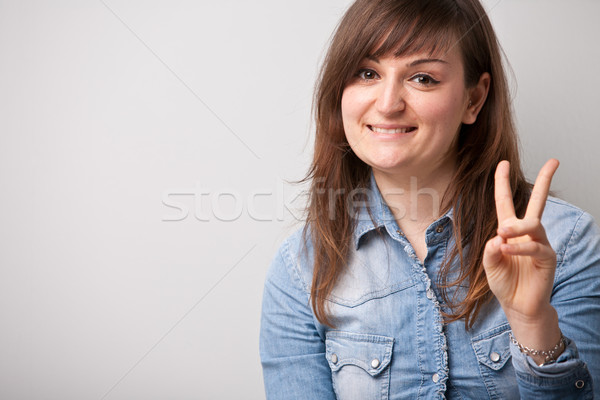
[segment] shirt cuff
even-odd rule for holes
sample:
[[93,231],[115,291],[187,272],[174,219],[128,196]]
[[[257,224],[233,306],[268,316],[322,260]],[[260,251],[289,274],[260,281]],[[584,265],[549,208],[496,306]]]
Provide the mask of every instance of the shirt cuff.
[[511,355],[513,359],[513,366],[518,373],[532,375],[543,378],[558,378],[567,375],[575,369],[584,365],[579,358],[579,354],[575,343],[570,339],[565,337],[566,348],[557,359],[556,362],[540,366],[536,364],[532,358],[526,354],[522,353],[518,347],[511,340],[510,345]]
[[510,348],[512,359],[512,363],[516,373],[521,398],[543,398],[564,400],[568,399],[593,398],[593,383],[586,365],[579,357],[578,349],[573,341],[565,337],[566,349],[557,359],[554,363],[538,366],[531,357],[521,352],[516,344],[510,343]]

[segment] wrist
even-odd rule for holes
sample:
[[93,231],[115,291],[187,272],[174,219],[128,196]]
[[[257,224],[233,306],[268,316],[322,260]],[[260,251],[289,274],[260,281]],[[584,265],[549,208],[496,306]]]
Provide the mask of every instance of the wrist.
[[535,316],[526,316],[520,313],[512,312],[505,313],[512,330],[513,343],[517,344],[520,350],[531,357],[538,365],[555,360],[563,352],[566,347],[558,323],[558,315],[555,309],[550,304],[546,307]]
[[523,329],[532,329],[536,330],[536,327],[548,327],[554,325],[558,325],[558,315],[555,309],[549,302],[535,311],[535,312],[526,314],[517,310],[513,310],[506,307],[502,307],[507,319],[512,327],[523,327]]

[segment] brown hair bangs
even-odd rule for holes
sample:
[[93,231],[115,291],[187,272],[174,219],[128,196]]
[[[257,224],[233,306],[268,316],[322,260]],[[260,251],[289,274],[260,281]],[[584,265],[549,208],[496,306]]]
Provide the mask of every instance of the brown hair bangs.
[[[378,57],[390,55],[397,57],[411,55],[422,52],[432,56],[441,55],[450,50],[457,45],[459,40],[468,33],[468,29],[460,23],[459,10],[455,1],[435,1],[436,12],[431,14],[431,7],[434,2],[426,1],[358,1],[349,9],[345,17],[340,24],[340,28],[333,40],[332,49],[337,50],[335,56],[346,61],[345,75],[344,83],[351,79],[359,63],[367,56]],[[343,38],[343,43],[338,42],[337,38]],[[458,22],[453,24],[450,20]]]

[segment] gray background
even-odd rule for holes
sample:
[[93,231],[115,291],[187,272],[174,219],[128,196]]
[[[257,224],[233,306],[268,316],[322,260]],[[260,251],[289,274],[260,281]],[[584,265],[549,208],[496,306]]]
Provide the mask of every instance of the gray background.
[[[313,86],[329,35],[350,1],[122,1],[0,1],[0,322],[0,399],[264,399],[257,344],[263,277],[280,242],[299,224],[302,188],[285,182],[302,177],[308,165],[312,146],[310,107]],[[514,71],[513,90],[526,170],[531,179],[546,159],[555,156],[563,162],[552,187],[558,195],[600,217],[596,174],[600,166],[596,153],[598,144],[600,29],[595,20],[600,14],[599,1],[495,0],[485,2]]]

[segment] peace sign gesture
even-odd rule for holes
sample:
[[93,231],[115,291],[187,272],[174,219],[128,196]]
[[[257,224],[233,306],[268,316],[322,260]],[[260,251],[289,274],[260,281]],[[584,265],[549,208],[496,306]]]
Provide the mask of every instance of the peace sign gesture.
[[495,198],[498,221],[498,235],[487,242],[483,257],[483,263],[490,288],[502,306],[506,314],[515,313],[521,316],[534,318],[548,307],[552,290],[556,263],[556,255],[548,240],[541,220],[552,178],[559,164],[557,160],[551,158],[540,170],[531,195],[524,218],[520,219],[516,217],[509,178],[509,162],[503,161],[498,164],[495,177]]

